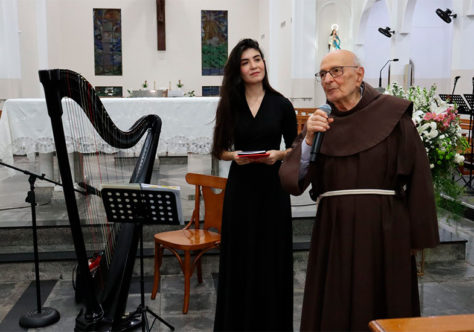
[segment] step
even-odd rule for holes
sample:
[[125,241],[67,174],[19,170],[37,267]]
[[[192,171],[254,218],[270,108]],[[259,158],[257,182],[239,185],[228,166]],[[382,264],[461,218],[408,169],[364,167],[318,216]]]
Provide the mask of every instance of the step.
[[[39,257],[42,264],[64,264],[73,266],[76,257],[72,243],[71,231],[67,225],[51,227],[44,226],[37,228],[38,239]],[[6,264],[30,264],[33,260],[32,228],[21,227],[17,228],[0,228],[0,263],[2,267]],[[441,243],[437,248],[424,249],[425,262],[437,262],[459,260],[466,260],[466,240],[441,227],[440,234]],[[295,254],[299,252],[303,256],[310,248],[310,238],[313,222],[313,218],[299,218],[293,220],[293,249]],[[152,263],[154,252],[154,243],[151,234],[180,228],[183,226],[159,225],[144,225],[144,232],[145,239],[144,246],[144,258]],[[165,257],[163,265],[164,273],[179,273],[179,266],[174,262],[175,258],[169,251],[165,251]],[[214,267],[218,261],[218,250],[212,250],[203,257]],[[87,238],[87,228],[85,228],[85,238]]]
[[[63,261],[40,261],[39,266],[40,280],[51,280],[55,279],[72,280],[73,271],[76,265],[76,261],[68,259]],[[35,265],[31,262],[18,262],[16,263],[6,263],[0,264],[1,271],[0,276],[0,282],[9,282],[13,280],[19,281],[28,280],[35,280]],[[160,271],[162,275],[173,275],[182,273],[180,266],[175,256],[165,250],[165,253]],[[202,269],[207,274],[218,273],[219,269],[219,256],[217,251],[213,251],[202,256]],[[293,251],[294,263],[294,271],[306,271],[308,251]],[[148,256],[143,259],[144,265],[144,276],[154,276],[154,257],[148,252]],[[134,267],[133,276],[140,276],[140,259],[137,257]]]
[[[53,226],[38,226],[37,231],[38,247],[40,258],[47,261],[71,259],[75,257],[71,231],[67,223],[63,223]],[[0,241],[0,263],[23,261],[31,261],[33,258],[33,233],[31,227],[4,227],[0,229],[1,238]],[[302,245],[308,243],[312,228],[313,222],[313,218],[300,218],[293,220],[293,231],[295,246],[295,250],[306,250],[310,247]],[[174,230],[181,229],[183,225],[144,225],[143,231],[145,256],[152,256],[154,246],[153,235],[157,233]],[[91,229],[98,226],[83,226],[82,228],[84,239],[91,239]]]

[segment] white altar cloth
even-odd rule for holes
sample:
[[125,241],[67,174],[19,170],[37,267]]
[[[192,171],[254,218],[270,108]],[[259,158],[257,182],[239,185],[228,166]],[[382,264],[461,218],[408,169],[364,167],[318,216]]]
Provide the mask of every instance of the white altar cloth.
[[[144,115],[156,114],[162,119],[162,126],[158,150],[160,154],[182,155],[188,152],[203,153],[209,153],[212,139],[218,97],[183,97],[181,98],[102,98],[101,100],[109,115],[120,130],[128,130],[132,124]],[[44,99],[10,99],[5,102],[0,120],[0,159],[6,163],[13,164],[13,155],[23,155],[37,152],[46,153],[55,151],[54,142],[50,120]],[[66,136],[68,129],[66,124],[65,128]]]

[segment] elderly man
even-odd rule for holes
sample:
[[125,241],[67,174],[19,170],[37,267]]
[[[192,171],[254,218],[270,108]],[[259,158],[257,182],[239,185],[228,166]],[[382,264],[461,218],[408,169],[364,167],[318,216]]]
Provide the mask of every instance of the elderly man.
[[[425,149],[411,119],[412,104],[405,100],[379,93],[363,80],[364,70],[354,53],[339,49],[323,57],[317,77],[321,82],[332,111],[330,118],[321,110],[316,110],[308,120],[305,129],[295,141],[280,170],[280,176],[283,187],[292,194],[299,195],[312,183],[311,197],[319,202],[309,255],[301,324],[301,331],[329,331],[368,330],[368,321],[379,318],[420,316],[415,259],[412,253],[415,249],[437,246],[439,239],[431,174]],[[324,139],[315,162],[309,162],[310,149],[316,132],[324,132]]]

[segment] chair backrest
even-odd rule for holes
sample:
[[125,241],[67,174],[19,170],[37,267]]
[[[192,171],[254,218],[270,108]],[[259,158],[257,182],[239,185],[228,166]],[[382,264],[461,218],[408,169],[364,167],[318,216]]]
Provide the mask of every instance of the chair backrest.
[[[222,213],[224,198],[226,183],[227,179],[225,178],[208,175],[192,173],[187,173],[185,178],[186,178],[187,183],[195,185],[195,204],[192,219],[196,228],[199,228],[200,203],[201,193],[204,201],[204,222],[203,229],[215,228],[220,234],[221,230]],[[216,192],[212,189],[220,189],[220,191]]]

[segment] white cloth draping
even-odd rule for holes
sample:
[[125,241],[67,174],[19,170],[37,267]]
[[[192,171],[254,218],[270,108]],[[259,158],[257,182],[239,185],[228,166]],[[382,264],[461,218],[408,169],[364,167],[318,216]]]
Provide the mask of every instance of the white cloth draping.
[[[113,122],[122,130],[128,130],[140,117],[150,114],[157,114],[162,119],[162,128],[158,150],[160,154],[182,155],[188,152],[201,153],[209,153],[211,145],[216,109],[219,97],[184,97],[182,98],[101,98],[102,102]],[[37,152],[47,153],[55,151],[54,142],[50,120],[44,99],[10,99],[5,102],[0,120],[0,159],[7,163],[13,163],[13,155],[22,155]],[[82,138],[77,141],[71,141],[69,127],[67,121],[63,121],[65,129],[66,140],[69,151],[89,152],[87,138]],[[107,152],[114,152],[104,144],[102,151]],[[67,100],[63,99],[63,105],[67,104]]]

